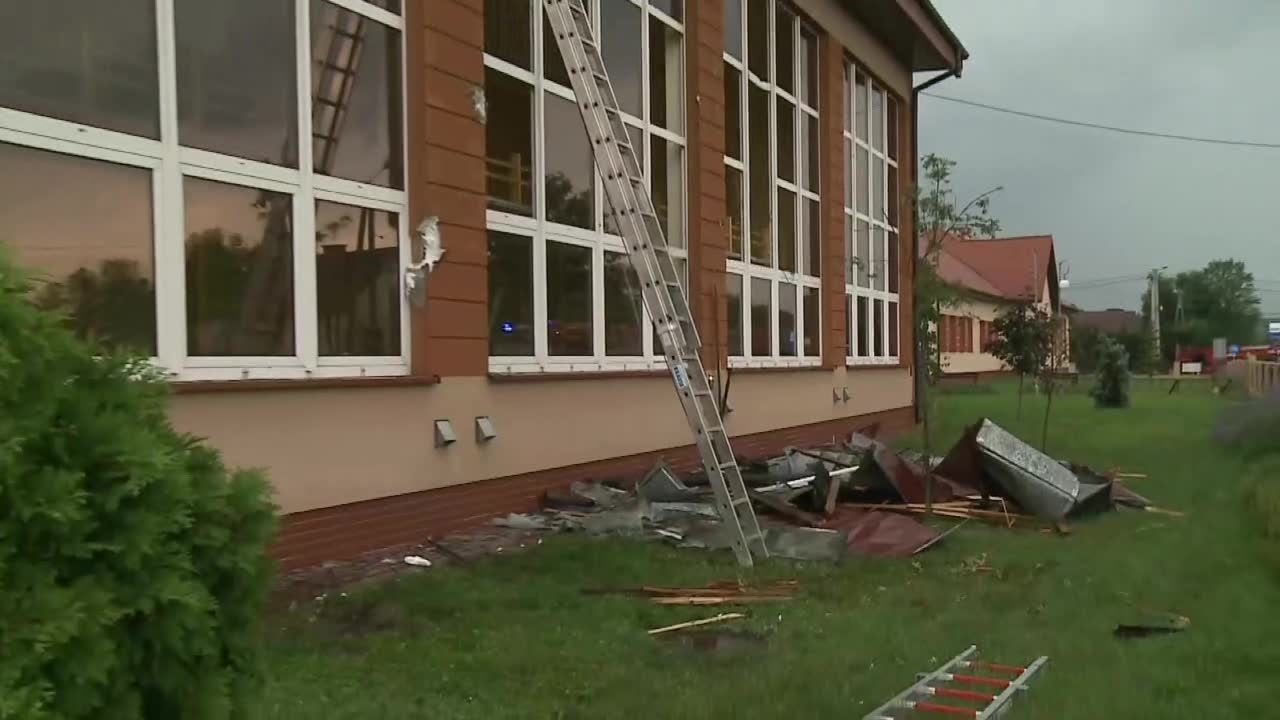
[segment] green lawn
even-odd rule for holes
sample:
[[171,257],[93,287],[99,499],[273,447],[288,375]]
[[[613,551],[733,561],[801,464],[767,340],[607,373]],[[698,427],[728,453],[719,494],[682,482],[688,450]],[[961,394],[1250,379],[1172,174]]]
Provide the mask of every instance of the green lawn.
[[[915,561],[850,558],[838,567],[772,560],[749,575],[756,579],[795,578],[802,582],[801,597],[792,603],[753,607],[750,620],[736,624],[767,634],[767,645],[715,656],[654,641],[644,629],[714,614],[716,610],[654,607],[636,599],[581,595],[583,587],[698,584],[738,576],[731,556],[645,544],[557,536],[532,553],[496,558],[465,568],[439,568],[334,600],[314,621],[309,607],[272,619],[266,718],[857,718],[913,681],[914,672],[931,669],[974,642],[998,661],[1014,662],[1050,655],[1048,670],[1014,718],[1174,718],[1273,717],[1280,662],[1280,578],[1264,556],[1262,523],[1246,509],[1246,462],[1211,443],[1211,419],[1227,402],[1197,385],[1167,397],[1167,382],[1150,387],[1143,381],[1130,411],[1096,411],[1082,392],[1058,398],[1049,450],[1102,469],[1111,466],[1150,474],[1132,485],[1163,507],[1188,511],[1183,519],[1120,511],[1077,523],[1069,537],[967,525]],[[1028,397],[1021,423],[1014,416],[1015,398],[1006,386],[1000,393],[943,396],[939,436],[948,447],[963,425],[984,414],[1027,438],[1039,438],[1041,399]],[[1112,638],[1112,627],[1144,610],[1174,612],[1192,618],[1192,628],[1180,635],[1125,641]],[[994,573],[966,572],[966,561],[984,555]]]

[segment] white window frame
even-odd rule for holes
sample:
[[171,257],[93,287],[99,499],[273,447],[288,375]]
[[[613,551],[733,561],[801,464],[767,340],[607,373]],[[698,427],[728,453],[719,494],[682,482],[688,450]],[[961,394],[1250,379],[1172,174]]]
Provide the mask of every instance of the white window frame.
[[[546,221],[546,199],[544,169],[546,165],[545,98],[548,94],[574,102],[573,89],[545,78],[544,45],[555,40],[543,36],[543,3],[531,2],[531,39],[532,71],[486,53],[484,66],[531,86],[533,110],[533,144],[532,181],[538,184],[534,192],[534,213],[533,217],[489,209],[486,220],[488,230],[530,238],[532,246],[534,355],[528,356],[489,356],[489,373],[505,375],[539,373],[646,371],[665,369],[660,346],[656,344],[647,309],[642,309],[642,356],[606,355],[604,252],[627,253],[621,237],[603,232],[606,201],[599,172],[595,173],[594,229],[586,229]],[[627,127],[642,131],[642,148],[635,148],[642,159],[646,180],[652,188],[651,142],[654,136],[680,148],[680,174],[688,198],[688,124],[690,115],[685,101],[688,71],[688,46],[684,26],[645,0],[628,0],[641,11],[642,80],[642,118],[622,112]],[[592,356],[551,356],[548,347],[547,269],[546,244],[553,241],[592,249]],[[679,32],[681,37],[681,73],[679,89],[684,136],[651,123],[649,18],[653,18]],[[684,246],[669,245],[669,253],[678,266],[684,264],[687,288],[689,202],[671,223],[679,223]],[[599,0],[587,0],[598,38],[601,18]]]
[[[288,168],[183,146],[178,141],[175,0],[155,0],[160,132],[159,141],[0,107],[0,142],[147,169],[151,171],[157,355],[151,361],[175,381],[332,378],[401,376],[409,374],[410,331],[409,307],[400,288],[400,355],[384,357],[319,357],[318,352],[314,232],[315,200],[329,200],[354,206],[398,213],[399,225],[400,283],[410,258],[407,192],[313,173],[311,113],[311,0],[294,0],[298,114],[298,168]],[[291,194],[293,215],[294,356],[263,357],[200,357],[187,354],[183,177],[196,178]],[[407,58],[403,17],[361,0],[323,0],[399,31],[402,59]],[[407,74],[401,69],[401,128],[407,127]],[[407,138],[401,138],[402,167],[407,167]]]
[[[823,340],[822,313],[823,304],[821,271],[815,276],[803,274],[803,257],[809,247],[804,233],[806,202],[818,204],[821,218],[820,187],[805,188],[806,148],[803,144],[804,127],[809,118],[820,119],[818,107],[800,100],[801,84],[805,82],[802,34],[806,23],[797,10],[787,6],[794,19],[791,26],[795,94],[785,91],[777,86],[776,49],[778,1],[768,0],[767,58],[769,79],[762,79],[749,69],[748,3],[762,0],[746,0],[742,5],[740,26],[742,58],[736,58],[726,50],[723,54],[724,62],[735,69],[739,76],[739,120],[742,161],[724,154],[726,173],[731,169],[739,173],[741,185],[743,232],[741,259],[729,258],[726,263],[726,273],[743,277],[738,321],[743,354],[729,356],[730,367],[816,367],[821,365]],[[764,159],[768,166],[772,228],[770,267],[751,262],[750,168],[752,164],[748,111],[752,86],[769,92],[769,157]],[[751,336],[752,281],[756,277],[770,282],[771,347],[768,355],[754,355]],[[796,246],[796,273],[779,269],[778,216],[778,190],[785,190],[794,195],[796,206],[794,235]],[[795,182],[780,179],[776,161],[778,149],[777,108],[780,97],[793,107],[793,151],[795,159]],[[796,287],[796,355],[781,356],[779,291],[781,283]],[[817,289],[819,320],[816,353],[805,355],[804,338],[805,319],[804,288]],[[810,142],[819,142],[819,161],[822,156],[819,136]],[[811,29],[815,44],[818,34]]]
[[[901,312],[901,292],[888,292],[889,280],[885,277],[885,290],[876,289],[874,279],[868,288],[858,284],[860,264],[867,263],[869,277],[888,271],[888,244],[891,238],[898,238],[899,269],[902,263],[900,227],[888,223],[889,198],[893,196],[889,187],[889,169],[899,169],[899,162],[889,157],[887,122],[890,99],[901,108],[901,101],[852,60],[845,59],[843,80],[845,112],[843,137],[852,151],[844,156],[845,176],[854,180],[844,191],[845,241],[845,261],[850,264],[853,282],[849,283],[850,272],[846,271],[844,284],[847,308],[846,329],[848,334],[846,365],[852,366],[898,365],[902,356]],[[857,301],[859,297],[868,299],[868,313],[875,312],[875,301],[880,301],[881,327],[887,333],[894,333],[897,339],[898,354],[889,354],[889,334],[881,339],[881,354],[864,356],[855,352],[858,329]],[[857,137],[857,90],[856,79],[859,72],[867,81],[867,126],[869,135],[874,126],[881,134],[880,150],[875,149],[870,137]],[[883,234],[884,242],[878,253],[884,268],[876,267],[871,258],[858,258],[859,223],[865,223],[871,234],[868,244],[872,257],[876,256],[877,229]],[[875,198],[870,196],[875,187],[873,179],[876,158],[882,159],[882,205],[886,212],[880,219],[872,216]],[[866,177],[858,178],[856,158],[859,147],[868,152]],[[857,210],[857,198],[861,182],[869,187],[867,213]],[[872,123],[873,97],[877,88],[884,96],[878,123]],[[873,323],[866,333],[873,353],[875,344]],[[889,312],[890,302],[899,310],[895,315]]]

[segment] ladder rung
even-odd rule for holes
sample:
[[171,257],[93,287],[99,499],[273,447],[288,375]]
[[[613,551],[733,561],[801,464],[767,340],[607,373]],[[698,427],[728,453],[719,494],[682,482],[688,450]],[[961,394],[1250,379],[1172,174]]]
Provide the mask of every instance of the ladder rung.
[[991,694],[971,691],[948,688],[929,688],[928,692],[933,695],[944,697],[987,703],[995,700],[996,696]]
[[956,682],[964,684],[994,687],[1004,689],[1010,685],[1009,681],[993,678],[979,676],[960,674],[953,674],[950,679]]
[[917,702],[913,705],[915,710],[928,713],[941,714],[968,717],[978,717],[981,711],[966,708],[923,702]]

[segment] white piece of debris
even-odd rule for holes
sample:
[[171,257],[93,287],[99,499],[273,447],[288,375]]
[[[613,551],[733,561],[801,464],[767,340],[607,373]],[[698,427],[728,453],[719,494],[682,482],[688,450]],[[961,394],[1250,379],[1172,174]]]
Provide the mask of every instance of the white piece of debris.
[[428,568],[432,566],[431,561],[423,557],[415,555],[404,556],[404,563],[411,566]]

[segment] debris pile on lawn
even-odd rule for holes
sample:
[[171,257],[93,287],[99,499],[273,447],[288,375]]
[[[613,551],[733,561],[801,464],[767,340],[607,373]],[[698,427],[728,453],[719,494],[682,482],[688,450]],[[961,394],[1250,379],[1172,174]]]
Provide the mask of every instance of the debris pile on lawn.
[[[1066,520],[1119,507],[1171,515],[1121,483],[1122,479],[1146,477],[1109,471],[1103,475],[1081,465],[1062,462],[1047,456],[986,418],[972,425],[943,459],[898,452],[876,439],[855,432],[846,443],[815,449],[788,448],[780,457],[742,465],[743,476],[765,532],[765,541],[771,555],[800,560],[837,560],[847,553],[884,557],[907,557],[933,546],[947,534],[917,519],[923,515],[1003,526],[1069,533]],[[630,490],[617,483],[577,482],[566,492],[547,492],[542,513],[509,515],[494,524],[524,530],[579,531],[594,535],[625,535],[667,540],[685,548],[724,549],[730,547],[730,533],[721,525],[706,477],[701,472],[682,477],[661,462]]]
[[680,588],[648,586],[633,588],[608,588],[583,590],[584,594],[595,595],[618,595],[648,598],[651,603],[659,605],[720,605],[751,604],[788,601],[792,599],[798,587],[798,582],[793,580],[782,580],[758,587],[749,587],[738,581],[717,582],[698,588]]

